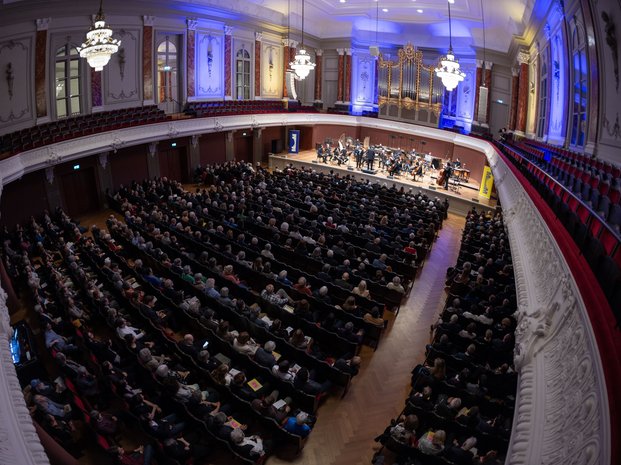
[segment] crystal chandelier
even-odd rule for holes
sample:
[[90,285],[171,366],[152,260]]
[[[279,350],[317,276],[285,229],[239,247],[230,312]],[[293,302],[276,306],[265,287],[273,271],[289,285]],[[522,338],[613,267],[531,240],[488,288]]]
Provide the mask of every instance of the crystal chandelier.
[[465,73],[461,72],[458,60],[455,58],[452,47],[452,31],[451,18],[450,5],[452,1],[448,0],[449,26],[449,49],[446,55],[441,57],[439,65],[435,70],[437,76],[441,79],[443,84],[448,91],[455,89],[459,82],[463,81],[465,77]]
[[302,39],[300,47],[298,51],[295,56],[294,61],[290,62],[289,66],[295,73],[297,80],[304,80],[309,74],[311,70],[314,70],[316,64],[312,62],[310,57],[305,49],[303,44],[304,40],[304,8],[305,0],[302,0]]
[[106,26],[104,13],[102,7],[103,0],[100,0],[100,7],[94,22],[86,36],[86,42],[81,45],[78,49],[81,58],[86,58],[89,65],[97,71],[102,71],[104,66],[109,62],[111,56],[118,51],[121,41],[117,39],[112,38],[113,31]]

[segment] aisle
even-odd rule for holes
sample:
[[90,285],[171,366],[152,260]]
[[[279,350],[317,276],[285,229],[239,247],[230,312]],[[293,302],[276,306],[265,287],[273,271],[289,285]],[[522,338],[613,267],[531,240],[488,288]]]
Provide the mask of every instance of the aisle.
[[415,283],[407,303],[403,305],[397,318],[390,325],[375,353],[369,347],[362,347],[362,372],[354,379],[348,395],[343,400],[331,397],[320,407],[317,424],[300,456],[292,461],[286,461],[273,457],[267,460],[268,465],[291,463],[309,465],[370,465],[373,454],[374,439],[403,408],[405,399],[410,389],[410,373],[412,368],[424,359],[424,349],[429,340],[429,327],[436,319],[445,299],[444,285],[446,269],[454,264],[457,259],[465,218],[450,213],[421,273]]

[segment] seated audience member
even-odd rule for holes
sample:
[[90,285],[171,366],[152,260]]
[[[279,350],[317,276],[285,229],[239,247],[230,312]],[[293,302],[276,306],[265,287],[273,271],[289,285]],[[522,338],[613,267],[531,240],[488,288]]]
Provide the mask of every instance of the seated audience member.
[[341,358],[337,359],[335,363],[334,362],[334,367],[343,372],[350,374],[352,377],[358,375],[361,361],[361,359],[359,356],[355,356],[350,359],[345,359]]
[[443,452],[444,448],[444,444],[446,439],[446,434],[444,430],[438,430],[434,432],[430,430],[420,438],[418,442],[418,447],[420,451],[424,454],[429,455],[438,455]]
[[401,278],[397,276],[395,276],[390,283],[387,284],[386,287],[388,289],[394,290],[401,293],[405,293],[405,289],[401,283]]
[[295,378],[296,374],[290,369],[290,362],[286,360],[281,359],[277,365],[272,366],[272,373],[279,378],[284,381],[290,382],[292,383]]
[[293,382],[295,388],[304,392],[311,395],[316,395],[325,393],[331,388],[332,384],[328,379],[322,383],[320,383],[312,379],[311,379],[309,371],[305,368],[301,367],[295,375]]
[[239,353],[249,356],[253,356],[259,347],[257,343],[253,340],[247,332],[241,332],[233,341],[233,348]]
[[264,445],[261,437],[257,435],[245,436],[244,432],[239,428],[231,430],[230,439],[234,448],[241,454],[249,458],[258,458],[265,455]]
[[305,350],[309,347],[310,337],[308,340],[301,329],[296,329],[292,334],[289,339],[289,343],[294,347],[300,349]]
[[352,293],[360,296],[366,298],[371,299],[369,291],[367,288],[367,284],[365,280],[361,280],[356,287],[353,288]]
[[321,286],[320,288],[313,293],[314,297],[318,300],[328,305],[332,305],[332,300],[330,296],[329,295],[329,290],[327,286]]
[[272,368],[276,363],[276,359],[272,352],[275,350],[276,345],[274,341],[267,341],[262,348],[260,347],[257,349],[254,355],[254,360],[260,365],[268,368]]
[[417,441],[416,434],[416,430],[419,426],[419,421],[416,415],[411,414],[406,416],[402,416],[397,424],[390,429],[390,434],[391,438],[400,443],[409,446],[415,446]]
[[279,394],[278,391],[274,391],[270,394],[262,399],[258,398],[253,400],[251,404],[253,408],[263,415],[276,420],[280,424],[287,418],[290,411],[289,404],[293,401],[289,398],[284,399],[285,405],[279,409],[276,409],[273,405],[278,399]]
[[380,311],[377,307],[373,307],[371,311],[364,314],[363,319],[366,322],[378,327],[383,328],[386,322],[380,315]]
[[153,447],[149,444],[135,448],[132,452],[128,452],[120,446],[114,446],[107,450],[118,465],[151,465],[153,459],[154,453]]
[[308,285],[305,277],[300,277],[295,285],[292,286],[294,289],[303,294],[310,296],[312,295],[312,292],[310,286]]
[[427,411],[431,411],[434,407],[433,398],[433,391],[431,386],[425,386],[421,392],[415,392],[410,396],[409,401],[415,406],[422,409]]
[[311,431],[311,427],[307,423],[308,415],[305,413],[300,413],[294,417],[289,417],[284,425],[284,429],[288,432],[299,436],[303,438],[308,436]]
[[279,289],[276,293],[273,284],[268,284],[265,289],[261,293],[261,297],[265,300],[270,303],[281,307],[289,303],[293,301],[286,293],[283,289]]
[[445,448],[443,456],[457,465],[472,465],[474,457],[476,454],[476,449],[473,449],[477,442],[476,437],[469,437],[460,446],[458,441],[455,439],[453,445]]

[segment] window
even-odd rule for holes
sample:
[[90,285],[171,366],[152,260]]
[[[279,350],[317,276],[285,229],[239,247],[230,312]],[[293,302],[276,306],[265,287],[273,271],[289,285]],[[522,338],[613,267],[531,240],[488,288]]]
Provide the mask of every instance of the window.
[[547,47],[539,54],[540,66],[539,94],[538,109],[537,132],[537,138],[543,138],[546,134],[548,94],[548,81],[549,59],[548,55],[549,53],[549,48]]
[[243,100],[251,99],[250,90],[250,78],[251,64],[249,52],[242,47],[236,54],[236,99]]
[[579,148],[584,148],[586,136],[587,123],[586,122],[587,115],[588,83],[588,79],[587,75],[588,71],[586,51],[586,44],[584,30],[582,26],[575,15],[570,23],[571,43],[571,49],[573,65],[572,76],[572,109],[571,132],[570,145]]
[[173,102],[178,99],[178,69],[177,65],[178,61],[177,48],[174,42],[167,36],[158,46],[157,51],[157,59],[158,81],[157,85],[158,93],[158,100],[160,103]]
[[55,84],[56,114],[57,118],[64,118],[81,113],[81,100],[80,96],[81,92],[80,75],[80,60],[78,50],[74,45],[67,44],[57,49],[55,59]]

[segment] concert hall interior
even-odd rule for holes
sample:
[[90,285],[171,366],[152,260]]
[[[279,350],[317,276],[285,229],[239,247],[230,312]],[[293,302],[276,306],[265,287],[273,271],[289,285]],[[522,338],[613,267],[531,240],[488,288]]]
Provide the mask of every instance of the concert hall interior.
[[28,0],[0,0],[0,465],[280,465],[450,465],[621,465],[621,170],[620,75],[621,0]]

